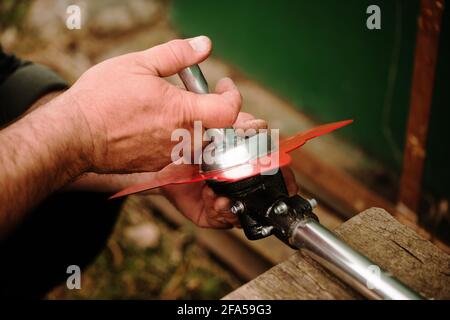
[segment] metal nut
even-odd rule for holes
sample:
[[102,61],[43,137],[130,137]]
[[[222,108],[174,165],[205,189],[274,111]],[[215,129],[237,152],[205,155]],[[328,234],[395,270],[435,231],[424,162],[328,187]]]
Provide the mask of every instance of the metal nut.
[[235,215],[236,215],[243,212],[245,209],[245,208],[242,202],[238,201],[236,201],[230,209],[231,212]]
[[309,203],[312,209],[316,208],[318,204],[316,199],[312,198],[307,200]]
[[288,206],[283,202],[279,202],[273,209],[275,214],[280,215],[286,213],[288,209]]
[[265,236],[269,236],[272,232],[272,230],[275,228],[272,226],[266,226],[262,228],[260,232],[262,236],[267,237]]

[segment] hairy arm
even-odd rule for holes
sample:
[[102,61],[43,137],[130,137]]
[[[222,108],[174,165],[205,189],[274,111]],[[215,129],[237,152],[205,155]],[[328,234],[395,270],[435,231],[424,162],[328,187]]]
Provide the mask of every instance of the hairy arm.
[[26,211],[38,203],[45,197],[69,182],[85,170],[88,162],[84,155],[86,154],[81,148],[85,145],[82,141],[86,132],[83,127],[83,120],[76,111],[76,107],[70,105],[69,101],[60,96],[0,131],[0,237],[4,236],[15,224],[23,218]]
[[[25,212],[54,191],[77,180],[71,187],[109,192],[150,178],[151,173],[161,169],[171,162],[171,151],[174,143],[170,138],[173,131],[180,128],[192,130],[194,121],[201,120],[205,127],[218,128],[229,127],[238,120],[242,100],[239,92],[231,79],[225,78],[218,82],[214,93],[198,95],[181,89],[171,84],[164,79],[191,65],[199,63],[206,59],[211,51],[211,42],[206,36],[171,41],[143,51],[128,54],[104,61],[85,72],[72,87],[53,100],[27,114],[0,132],[0,238],[25,216]],[[199,183],[194,186],[171,186],[162,190],[187,217],[202,227],[230,227],[237,219],[229,211],[229,200],[213,194],[206,185]],[[256,120],[259,126],[262,121]]]

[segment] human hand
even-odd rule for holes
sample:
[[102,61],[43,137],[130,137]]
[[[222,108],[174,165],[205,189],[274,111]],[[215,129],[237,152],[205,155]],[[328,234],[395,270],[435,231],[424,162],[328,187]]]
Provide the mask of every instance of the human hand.
[[211,51],[211,41],[205,36],[191,39],[171,41],[144,51],[128,54],[104,61],[85,72],[73,86],[61,96],[82,115],[83,124],[80,134],[84,149],[84,154],[87,160],[87,170],[99,173],[127,173],[159,170],[171,162],[170,154],[175,142],[170,141],[173,130],[180,128],[192,129],[194,120],[201,120],[204,127],[213,128],[227,128],[235,122],[241,106],[241,96],[233,82],[227,78],[220,80],[214,93],[201,95],[186,91],[171,84],[161,77],[172,75],[189,66],[200,62],[207,58]]
[[[237,216],[233,215],[230,210],[230,199],[216,194],[204,181],[196,183],[168,185],[156,190],[153,190],[146,193],[156,193],[160,191],[177,207],[180,212],[197,225],[201,227],[218,228],[229,228],[233,226],[239,226],[239,222]],[[133,185],[143,184],[153,179],[157,173],[150,172],[148,173],[120,174],[107,175],[89,174],[82,177],[73,184],[71,188],[109,192],[113,193]],[[266,122],[260,119],[255,119],[252,115],[240,112],[236,122],[232,127],[243,130],[254,129],[257,131],[267,127]],[[290,195],[297,194],[298,188],[294,176],[290,168],[281,168]],[[195,169],[194,166],[184,166],[185,170]]]

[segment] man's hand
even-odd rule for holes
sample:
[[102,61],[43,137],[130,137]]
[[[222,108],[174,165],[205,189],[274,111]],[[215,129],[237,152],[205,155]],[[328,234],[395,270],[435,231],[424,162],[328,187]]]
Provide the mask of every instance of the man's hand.
[[88,70],[64,95],[68,105],[74,105],[84,117],[85,121],[83,125],[85,154],[89,155],[89,170],[96,172],[138,172],[159,170],[170,163],[170,154],[174,144],[171,140],[171,133],[178,128],[192,129],[194,120],[201,120],[204,127],[213,128],[217,127],[221,128],[231,126],[237,118],[241,104],[241,96],[231,79],[222,79],[218,84],[214,94],[201,95],[186,91],[171,84],[162,78],[172,75],[189,66],[200,62],[207,58],[211,50],[211,42],[207,37],[201,36],[193,39],[171,41],[144,51],[129,54],[105,61]]
[[[188,184],[178,184],[166,186],[147,193],[161,193],[165,196],[177,207],[180,212],[197,225],[201,227],[216,228],[228,228],[232,226],[239,226],[239,222],[236,216],[231,213],[230,208],[230,201],[228,198],[216,195],[204,182],[199,182]],[[116,174],[108,175],[91,173],[81,177],[70,186],[71,189],[76,189],[107,192],[114,193],[133,185],[143,184],[153,179],[156,173],[149,172],[147,173],[121,174]],[[260,119],[255,119],[252,115],[245,113],[240,113],[237,120],[233,126],[235,128],[245,130],[251,129],[258,130],[267,128],[267,123]],[[296,194],[298,190],[292,171],[288,168],[283,168],[282,171],[290,195]]]
[[108,60],[89,69],[71,88],[48,103],[23,117],[0,131],[0,233],[17,223],[25,212],[49,194],[67,184],[81,174],[89,171],[105,173],[156,171],[169,163],[172,144],[170,137],[173,130],[179,128],[191,129],[194,120],[202,120],[205,127],[228,127],[237,119],[241,103],[240,94],[230,79],[220,80],[214,94],[198,95],[175,87],[162,78],[176,73],[182,69],[205,60],[211,51],[211,41],[203,36],[192,39],[172,41],[141,52],[133,53]]
[[[68,184],[82,174],[89,173],[78,184],[95,184],[99,191],[105,186],[104,182],[109,180],[108,188],[118,187],[122,188],[133,184],[151,173],[105,176],[96,174],[129,173],[156,171],[169,164],[173,143],[170,138],[173,130],[180,128],[192,129],[194,120],[200,120],[206,128],[230,127],[238,117],[241,104],[241,95],[230,79],[222,79],[218,84],[214,93],[201,95],[186,91],[175,86],[163,79],[207,58],[211,50],[211,42],[206,36],[192,39],[172,41],[141,52],[133,53],[108,60],[91,68],[68,90],[43,106],[31,112],[4,129],[0,131],[0,190],[0,235],[20,220],[24,212],[54,191]],[[162,190],[188,218],[201,226],[227,227],[238,222],[229,211],[229,200],[215,195],[203,183],[189,186],[170,186]],[[245,114],[240,114],[242,128],[259,128],[266,125],[262,120],[256,120]]]
[[[141,194],[162,194],[172,202],[180,212],[199,227],[216,228],[229,228],[233,226],[239,226],[239,222],[236,216],[231,213],[230,208],[231,204],[228,198],[216,195],[211,188],[208,187],[204,181],[187,184],[176,184],[167,186]],[[152,172],[145,173],[123,174],[113,174],[109,175],[90,173],[81,177],[70,186],[70,189],[113,193],[130,186],[145,183],[153,179],[156,173]],[[298,192],[298,187],[295,181],[295,178],[290,168],[281,168],[290,197]]]

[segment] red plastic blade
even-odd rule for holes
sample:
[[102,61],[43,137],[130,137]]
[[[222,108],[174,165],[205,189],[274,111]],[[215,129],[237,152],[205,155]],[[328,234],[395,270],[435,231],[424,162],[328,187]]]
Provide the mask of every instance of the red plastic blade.
[[344,121],[327,124],[305,131],[284,140],[280,142],[279,150],[250,161],[246,163],[231,168],[204,173],[199,171],[199,165],[178,164],[172,163],[164,168],[155,175],[155,178],[147,183],[130,187],[119,192],[110,197],[110,199],[116,198],[145,191],[171,184],[177,184],[192,183],[212,179],[219,181],[225,181],[232,182],[240,180],[260,174],[269,174],[269,172],[290,164],[291,158],[288,153],[302,146],[309,140],[333,131],[349,124],[353,122],[353,119]]
[[171,184],[192,183],[208,179],[209,175],[204,174],[202,175],[199,171],[198,165],[182,164],[178,164],[172,163],[164,168],[160,171],[156,173],[155,178],[147,183],[133,186],[124,189],[110,197],[110,199],[116,198],[132,194],[150,190],[152,189]]
[[347,125],[353,122],[353,120],[346,120],[343,121],[322,125],[300,133],[289,138],[282,140],[279,147],[280,152],[285,152],[287,153],[304,145],[307,141],[325,134]]
[[291,157],[286,153],[279,155],[277,151],[270,154],[251,161],[245,164],[222,170],[218,170],[205,173],[199,171],[198,165],[194,165],[180,164],[181,165],[172,164],[168,165],[156,174],[155,178],[147,183],[133,186],[124,189],[110,197],[109,199],[116,198],[137,193],[172,184],[177,184],[192,183],[212,179],[219,181],[227,181],[231,182],[271,171],[287,165],[291,162]]

